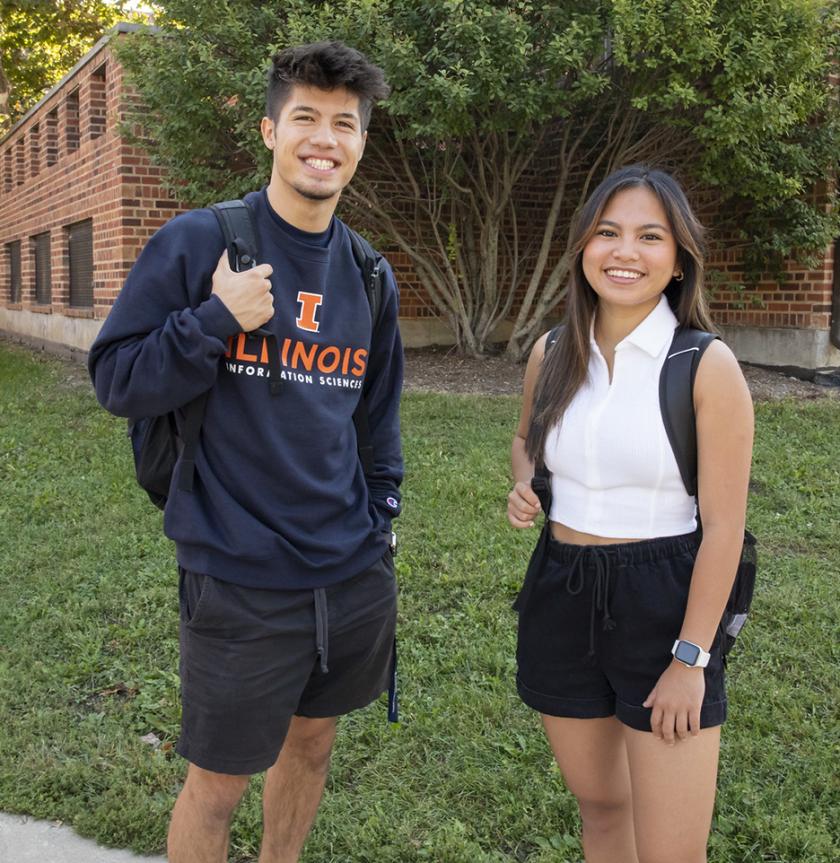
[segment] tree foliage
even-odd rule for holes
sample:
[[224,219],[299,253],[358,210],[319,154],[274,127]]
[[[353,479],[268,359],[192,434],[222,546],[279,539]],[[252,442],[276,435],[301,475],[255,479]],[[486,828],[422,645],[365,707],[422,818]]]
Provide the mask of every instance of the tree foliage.
[[82,57],[113,24],[125,18],[124,2],[100,0],[0,0],[0,134],[21,116]]
[[675,170],[688,186],[710,190],[715,209],[738,214],[737,230],[749,264],[762,268],[793,251],[822,248],[838,229],[833,207],[810,200],[816,183],[836,174],[840,141],[837,104],[828,80],[840,30],[836,8],[808,0],[563,0],[432,0],[337,0],[333,2],[244,0],[235,4],[206,0],[162,0],[161,32],[127,39],[120,53],[146,105],[137,113],[155,158],[166,166],[179,194],[197,205],[262,184],[270,162],[258,135],[267,60],[273,51],[301,41],[338,37],[360,48],[385,69],[394,91],[375,117],[363,165],[342,201],[352,224],[409,257],[437,313],[449,322],[463,350],[483,352],[502,321],[514,319],[506,350],[520,357],[535,339],[544,318],[563,296],[568,264],[565,249],[571,215],[598,180],[615,167],[642,159]]

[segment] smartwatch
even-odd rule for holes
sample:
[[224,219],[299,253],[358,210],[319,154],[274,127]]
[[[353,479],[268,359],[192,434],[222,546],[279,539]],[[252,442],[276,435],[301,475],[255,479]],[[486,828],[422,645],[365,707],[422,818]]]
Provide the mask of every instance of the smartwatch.
[[686,666],[692,668],[704,668],[708,665],[710,658],[710,653],[706,652],[698,645],[690,641],[677,639],[674,643],[671,652],[674,658]]

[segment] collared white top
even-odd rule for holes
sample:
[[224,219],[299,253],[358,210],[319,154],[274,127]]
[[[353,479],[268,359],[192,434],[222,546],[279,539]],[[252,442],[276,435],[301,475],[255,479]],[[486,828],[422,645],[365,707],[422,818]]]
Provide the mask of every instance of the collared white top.
[[616,346],[612,382],[605,360],[591,333],[591,353],[587,380],[575,396],[558,424],[548,434],[545,447],[545,465],[552,473],[552,502],[550,519],[578,531],[611,538],[641,539],[690,533],[696,529],[696,502],[686,491],[662,421],[659,403],[659,377],[678,322],[664,295],[646,318]]

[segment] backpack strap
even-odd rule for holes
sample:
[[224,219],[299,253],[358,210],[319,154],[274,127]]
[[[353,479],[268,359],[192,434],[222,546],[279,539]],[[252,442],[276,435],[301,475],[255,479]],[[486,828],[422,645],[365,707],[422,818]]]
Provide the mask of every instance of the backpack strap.
[[[213,204],[208,207],[218,220],[228,252],[231,269],[235,272],[241,272],[257,265],[260,254],[254,211],[246,201],[237,199]],[[282,370],[275,335],[261,326],[252,332],[273,342],[275,350],[268,350],[269,370],[269,388],[271,395],[276,396],[282,392]]]
[[[382,258],[365,239],[353,230],[348,228],[354,259],[362,271],[364,287],[371,313],[371,347],[376,336],[383,307],[383,282],[381,272]],[[365,389],[362,393],[353,414],[353,421],[356,431],[358,454],[366,478],[372,476],[375,470],[374,451]],[[388,721],[394,723],[399,721],[399,707],[397,673],[397,642],[395,637],[393,648],[392,662],[388,693]],[[395,534],[392,533],[392,554],[395,549]]]
[[[550,529],[550,513],[552,501],[552,474],[545,465],[541,456],[535,461],[534,470],[530,485],[539,500],[543,516],[543,521],[538,540],[530,559],[521,591],[513,605],[514,610],[521,611],[526,605],[535,582],[542,570],[547,558],[551,536]],[[555,345],[563,325],[557,325],[548,332],[545,344],[544,355]]]
[[[254,214],[250,206],[243,200],[230,200],[209,205],[220,226],[228,253],[231,269],[235,272],[241,272],[257,265],[259,250]],[[209,394],[207,390],[181,409],[181,427],[180,436],[182,443],[178,483],[182,491],[192,492],[195,472],[195,454]],[[272,395],[279,394],[281,381],[279,357],[276,351],[269,351],[270,378],[269,382]],[[274,340],[274,335],[260,328],[254,332]]]
[[697,496],[697,447],[696,420],[693,398],[694,381],[701,356],[709,345],[719,337],[715,334],[680,326],[676,330],[660,375],[659,384],[659,401],[663,423],[685,487],[689,495]]
[[213,204],[208,207],[215,215],[220,225],[228,252],[231,269],[236,273],[256,266],[260,251],[252,208],[243,200],[231,200]]
[[352,229],[348,229],[354,258],[357,264],[362,271],[365,289],[371,311],[372,326],[375,331],[379,323],[379,319],[383,304],[383,290],[381,272],[382,257],[375,250],[368,241]]
[[[541,506],[547,525],[552,499],[551,484],[552,474],[547,468],[541,456],[535,463],[534,474],[531,481],[531,486],[540,501]],[[556,343],[563,325],[561,324],[555,326],[548,332],[544,348],[544,356]]]
[[[383,306],[383,288],[381,270],[381,258],[367,241],[352,229],[348,229],[354,258],[362,272],[365,291],[371,311],[371,342],[373,342],[378,327]],[[356,431],[359,458],[366,476],[371,475],[375,469],[374,452],[366,397],[364,390],[353,414],[353,420]]]

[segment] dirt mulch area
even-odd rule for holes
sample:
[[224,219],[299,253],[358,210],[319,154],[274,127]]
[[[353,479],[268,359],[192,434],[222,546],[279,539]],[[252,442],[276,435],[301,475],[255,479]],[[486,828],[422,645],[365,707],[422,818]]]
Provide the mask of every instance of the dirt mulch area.
[[[407,391],[520,395],[525,366],[514,362],[503,355],[478,358],[459,356],[454,349],[443,347],[406,349],[405,386]],[[772,401],[788,398],[807,400],[823,398],[840,398],[840,387],[828,387],[801,380],[790,375],[753,366],[741,365],[754,400],[759,401]]]
[[[478,358],[459,356],[454,349],[445,346],[405,350],[405,387],[406,391],[501,395],[520,395],[526,365],[514,362],[502,354]],[[828,387],[801,380],[786,374],[747,365],[741,365],[755,401],[773,401],[788,398],[807,400],[826,398],[840,399],[840,387]],[[70,356],[64,356],[64,384],[72,388],[90,388],[90,383],[84,363],[84,352],[73,351]],[[7,337],[0,336],[0,344],[7,348],[27,350],[37,356],[40,352]],[[51,354],[44,352],[45,358]]]
[[824,398],[840,399],[840,386],[825,386],[802,380],[790,375],[752,366],[742,364],[742,369],[753,397],[757,401],[772,401],[788,398],[803,400],[810,400]]

